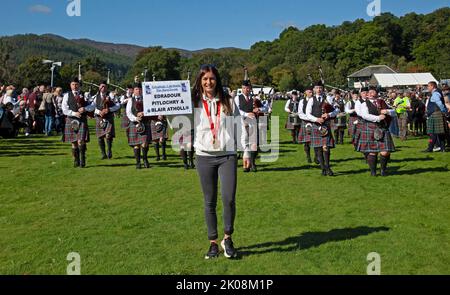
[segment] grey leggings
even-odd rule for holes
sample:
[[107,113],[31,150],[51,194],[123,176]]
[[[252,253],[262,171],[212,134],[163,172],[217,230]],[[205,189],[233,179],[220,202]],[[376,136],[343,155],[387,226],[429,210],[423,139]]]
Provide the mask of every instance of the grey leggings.
[[218,180],[220,177],[221,187],[221,191],[223,206],[223,212],[224,232],[227,236],[233,234],[234,228],[234,222],[236,211],[235,200],[237,180],[237,156],[235,155],[217,157],[211,156],[196,156],[197,165],[196,165],[203,192],[204,196],[204,208],[205,216],[208,232],[208,240],[215,240],[218,238],[217,225],[217,217],[216,212],[218,185]]

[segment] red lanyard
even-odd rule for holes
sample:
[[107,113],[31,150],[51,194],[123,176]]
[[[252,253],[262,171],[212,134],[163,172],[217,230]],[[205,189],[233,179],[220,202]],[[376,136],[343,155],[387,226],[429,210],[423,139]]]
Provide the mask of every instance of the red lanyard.
[[207,101],[203,99],[202,102],[210,124],[210,129],[212,133],[213,137],[213,144],[215,144],[217,136],[217,134],[220,124],[220,115],[221,106],[220,102],[217,103],[217,107],[216,124],[214,124],[212,118],[210,110],[209,110]]

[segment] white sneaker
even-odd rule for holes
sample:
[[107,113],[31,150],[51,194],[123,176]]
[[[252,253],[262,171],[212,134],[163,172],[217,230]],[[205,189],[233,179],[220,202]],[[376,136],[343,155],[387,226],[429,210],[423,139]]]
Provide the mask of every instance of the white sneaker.
[[440,147],[435,147],[437,148],[433,148],[433,152],[439,152],[441,150]]

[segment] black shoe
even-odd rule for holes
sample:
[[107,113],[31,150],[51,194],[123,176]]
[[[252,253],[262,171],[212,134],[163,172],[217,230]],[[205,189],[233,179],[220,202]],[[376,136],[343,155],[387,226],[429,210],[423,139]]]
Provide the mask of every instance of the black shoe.
[[327,170],[327,175],[330,176],[334,176],[334,172],[329,168]]
[[[371,170],[371,175],[372,177],[376,177],[377,175],[377,173],[372,171]],[[383,172],[381,172],[382,177],[383,176]]]
[[250,168],[246,168],[242,171],[245,173],[249,173],[250,172]]
[[144,167],[147,169],[151,167],[148,161],[149,160],[144,160]]
[[136,169],[141,169],[142,167],[141,168],[141,163],[136,163]]
[[251,171],[256,173],[257,172],[257,168],[256,165],[254,165],[251,167]]
[[379,174],[383,177],[386,177],[388,175],[386,170],[381,170],[381,174]]
[[163,153],[162,160],[166,161],[167,160],[167,156],[164,154]]
[[102,160],[103,160],[107,159],[107,155],[106,154],[102,154],[101,159]]
[[158,155],[156,158],[156,162],[157,160],[158,162],[162,160],[161,159]]
[[213,259],[218,257],[219,255],[219,248],[217,244],[216,243],[212,243],[211,242],[210,247],[206,255],[205,254],[205,259]]
[[184,168],[185,170],[189,170],[189,165],[186,163],[184,163]]
[[109,159],[112,159],[113,156],[111,151],[109,151],[107,155],[108,160]]
[[328,170],[324,169],[322,171],[322,176],[327,176],[327,171]]
[[315,156],[314,161],[314,163],[317,165],[321,163],[319,161]]
[[233,244],[231,237],[228,238],[224,240],[222,240],[221,245],[224,251],[224,256],[227,258],[233,258],[237,257],[237,252],[234,247]]

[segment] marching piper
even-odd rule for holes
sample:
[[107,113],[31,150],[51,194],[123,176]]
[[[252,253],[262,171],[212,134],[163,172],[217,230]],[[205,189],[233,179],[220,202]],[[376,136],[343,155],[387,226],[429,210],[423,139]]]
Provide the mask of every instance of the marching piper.
[[345,111],[345,101],[340,92],[336,90],[335,95],[335,107],[339,109],[339,112],[336,117],[334,121],[334,127],[335,139],[337,144],[343,144],[344,142],[344,137],[345,131],[347,124],[347,115]]
[[351,94],[351,98],[345,105],[345,111],[348,115],[349,113],[348,130],[348,134],[352,139],[352,144],[354,144],[354,136],[356,132],[356,128],[358,121],[358,115],[356,112],[356,104],[359,99],[358,91],[357,90],[353,90]]
[[166,144],[168,137],[168,130],[167,125],[168,127],[167,118],[164,116],[155,116],[151,118],[151,126],[152,140],[153,140],[156,157],[156,161],[161,161],[160,149],[160,145],[162,152],[162,159],[167,161],[166,148]]
[[136,161],[136,169],[141,169],[141,148],[142,150],[142,155],[143,163],[145,168],[150,168],[150,165],[148,161],[148,156],[149,144],[151,141],[151,130],[150,117],[144,116],[143,100],[142,93],[142,88],[141,84],[135,84],[132,98],[128,100],[126,111],[127,116],[130,121],[127,133],[129,146],[133,148]]
[[[248,139],[252,137],[258,132],[257,127],[257,122],[255,113],[260,111],[256,108],[255,110],[254,103],[254,99],[251,95],[252,87],[246,73],[244,80],[242,84],[242,94],[235,97],[235,104],[238,106],[240,114],[244,121],[245,132],[244,136]],[[257,172],[256,162],[257,152],[257,143],[253,142],[249,147],[249,151],[244,153],[243,160],[244,158],[244,172]]]
[[297,90],[292,92],[292,97],[287,101],[285,106],[285,110],[288,114],[287,120],[285,126],[286,129],[291,131],[292,140],[294,144],[298,143],[298,138],[300,126],[300,123],[298,114],[299,102]]
[[321,167],[323,176],[334,176],[334,172],[331,170],[330,163],[331,149],[335,147],[334,139],[331,131],[330,122],[339,112],[339,110],[334,108],[323,96],[323,85],[320,80],[314,87],[315,96],[307,102],[306,115],[309,121],[313,122],[311,129],[311,146],[314,148]]
[[121,96],[120,101],[121,108],[123,109],[122,112],[123,116],[122,117],[121,124],[121,128],[126,129],[128,129],[129,125],[129,120],[127,115],[126,114],[126,107],[128,103],[128,101],[132,98],[134,90],[133,91],[134,87],[132,85],[129,85],[128,84],[127,89],[125,94]]
[[[111,159],[113,155],[112,154],[112,144],[115,137],[115,132],[114,113],[120,109],[120,104],[115,102],[108,93],[108,89],[107,82],[105,81],[99,85],[99,91],[93,98],[93,104],[95,108],[96,128],[96,134],[101,153],[101,159]],[[107,151],[107,155],[105,149],[105,140],[106,138]]]
[[80,91],[80,86],[78,78],[74,78],[70,85],[71,91],[70,91],[64,95],[62,103],[62,109],[66,119],[63,140],[64,142],[68,142],[72,144],[72,153],[74,160],[74,167],[78,167],[85,168],[86,164],[86,143],[90,142],[89,131],[87,120],[87,113],[94,111],[94,105],[87,102]]
[[380,154],[381,176],[387,176],[387,165],[389,161],[391,153],[395,151],[395,147],[389,129],[391,119],[390,116],[395,116],[396,114],[395,110],[389,109],[385,101],[379,98],[375,87],[371,87],[369,91],[368,97],[363,104],[361,104],[359,113],[363,120],[361,127],[361,132],[358,145],[358,151],[367,154],[367,162],[370,168],[371,176],[377,176],[377,168],[378,154]]
[[[312,163],[311,156],[311,146],[310,148],[311,142],[310,133],[308,130],[307,126],[311,126],[311,123],[306,115],[306,111],[307,103],[312,99],[313,95],[313,87],[308,87],[305,92],[305,96],[299,101],[298,114],[301,121],[300,126],[298,139],[298,143],[304,144],[304,150],[306,157],[308,163]],[[314,160],[318,165],[317,155],[314,156]]]

